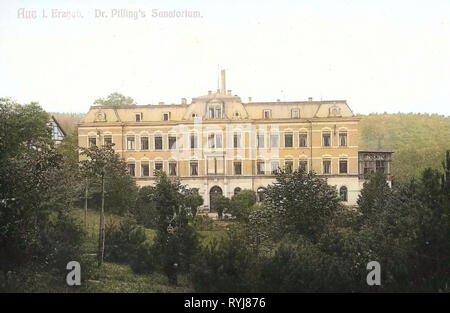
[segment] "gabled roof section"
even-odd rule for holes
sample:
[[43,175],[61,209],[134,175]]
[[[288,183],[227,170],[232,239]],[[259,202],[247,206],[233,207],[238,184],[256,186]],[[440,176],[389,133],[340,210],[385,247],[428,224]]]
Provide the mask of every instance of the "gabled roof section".
[[66,133],[57,120],[54,116],[55,115],[51,115],[51,119],[57,126],[64,136],[66,136]]

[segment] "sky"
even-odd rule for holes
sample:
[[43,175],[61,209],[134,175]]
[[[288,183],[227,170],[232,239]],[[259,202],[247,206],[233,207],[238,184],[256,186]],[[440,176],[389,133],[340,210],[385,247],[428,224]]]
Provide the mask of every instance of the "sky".
[[[182,98],[190,99],[217,90],[218,68],[227,70],[227,87],[245,103],[250,96],[255,101],[304,101],[311,97],[315,100],[346,100],[355,113],[434,113],[450,116],[450,0],[420,1],[416,0],[374,1],[365,0],[255,1],[138,1],[76,1],[0,0],[0,97],[10,97],[20,103],[38,102],[48,112],[87,112],[95,100],[116,92],[132,97],[137,104],[180,103]],[[173,17],[161,17],[157,14],[172,10],[198,12],[198,18]],[[137,18],[119,17],[114,12],[130,13],[138,11]],[[70,10],[70,19],[62,14]]]

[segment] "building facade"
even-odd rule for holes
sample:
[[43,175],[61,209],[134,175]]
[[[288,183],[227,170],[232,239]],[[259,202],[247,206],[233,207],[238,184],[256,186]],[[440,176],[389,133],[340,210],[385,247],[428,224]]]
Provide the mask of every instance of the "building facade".
[[[169,176],[178,177],[182,183],[198,190],[205,200],[205,206],[209,207],[211,197],[215,194],[222,194],[229,197],[244,189],[254,190],[262,200],[265,187],[274,181],[277,170],[293,171],[298,169],[311,170],[327,178],[328,184],[336,186],[344,203],[355,206],[364,178],[360,174],[360,168],[365,166],[359,162],[359,120],[344,100],[326,101],[306,101],[284,102],[251,102],[243,103],[239,97],[226,90],[225,74],[222,70],[222,88],[194,99],[189,103],[183,98],[180,104],[137,105],[124,107],[92,106],[82,122],[78,126],[79,145],[83,147],[113,143],[115,149],[127,163],[130,172],[139,186],[153,184],[156,170],[165,170]],[[385,165],[383,169],[387,174],[391,165]]]
[[66,135],[66,134],[64,130],[53,115],[51,115],[48,125],[51,128],[52,132],[52,139],[55,144],[60,144],[63,140]]

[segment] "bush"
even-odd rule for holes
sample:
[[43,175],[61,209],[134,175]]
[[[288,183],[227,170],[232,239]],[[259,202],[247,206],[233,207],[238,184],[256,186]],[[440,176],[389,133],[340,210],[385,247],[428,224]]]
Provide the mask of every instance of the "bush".
[[198,231],[211,231],[215,229],[214,221],[209,217],[205,215],[198,215],[193,218],[192,220],[192,224],[194,228]]
[[156,264],[155,251],[150,241],[147,240],[139,244],[136,251],[136,256],[134,260],[130,264],[133,271],[137,273],[147,273],[147,274],[151,273],[155,270]]
[[248,222],[249,216],[251,212],[255,209],[254,206],[256,203],[256,193],[252,190],[242,190],[241,192],[235,195],[231,199],[229,213],[236,217],[237,221]]
[[[260,266],[261,277],[257,289],[258,292],[336,292],[353,291],[351,288],[355,282],[365,282],[365,278],[360,280],[355,280],[352,272],[354,269],[343,259],[324,253],[317,245],[306,239],[301,238],[296,242],[284,242],[277,248],[272,256],[267,256],[261,259]],[[360,268],[365,270],[365,266]]]
[[86,237],[86,232],[82,224],[73,217],[67,212],[60,212],[55,220],[51,220],[43,233],[41,239],[41,243],[44,250],[46,262],[50,266],[66,271],[66,264],[71,261],[79,261],[84,251],[84,245]]
[[127,217],[119,223],[112,221],[112,220],[107,223],[105,227],[105,260],[114,262],[127,263],[132,263],[136,260],[140,246],[143,243],[147,240],[147,236],[145,232],[145,228],[137,224],[136,221],[129,217]]
[[220,241],[214,240],[206,247],[203,247],[197,257],[192,267],[191,277],[194,287],[197,292],[248,292],[252,291],[252,287],[255,283],[255,277],[259,277],[255,271],[257,270],[256,263],[255,254],[244,245],[234,238],[227,238]]
[[158,216],[155,203],[152,198],[154,191],[154,187],[150,186],[145,186],[140,188],[138,193],[137,200],[135,205],[132,209],[132,213],[136,219],[138,223],[148,228],[155,228],[157,225],[158,219],[157,221]]

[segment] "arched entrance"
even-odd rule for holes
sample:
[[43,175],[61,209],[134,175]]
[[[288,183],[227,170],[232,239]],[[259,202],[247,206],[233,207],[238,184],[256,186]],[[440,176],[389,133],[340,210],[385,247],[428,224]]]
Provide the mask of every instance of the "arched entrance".
[[210,212],[216,212],[215,203],[215,198],[220,195],[223,195],[222,189],[218,186],[213,186],[210,190],[209,197],[210,195]]
[[342,186],[339,191],[340,195],[341,201],[346,202],[348,201],[348,190],[346,186]]

